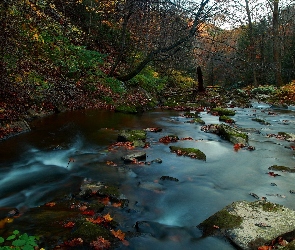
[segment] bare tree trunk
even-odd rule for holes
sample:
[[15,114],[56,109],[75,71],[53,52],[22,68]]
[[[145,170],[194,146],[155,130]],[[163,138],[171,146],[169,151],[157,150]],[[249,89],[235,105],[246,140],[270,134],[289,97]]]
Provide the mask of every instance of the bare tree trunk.
[[281,72],[281,62],[280,49],[279,30],[279,0],[274,0],[273,3],[273,60],[275,73],[275,77],[277,86],[282,86],[283,84],[283,82]]
[[254,86],[258,86],[256,74],[255,59],[255,46],[253,34],[253,26],[252,21],[251,14],[249,6],[249,0],[245,0],[247,16],[248,20],[248,25],[249,27],[248,32],[250,43],[250,57],[252,68],[253,80],[253,84]]
[[205,91],[203,79],[203,76],[202,71],[200,66],[198,66],[197,69],[198,85],[198,91],[201,92]]

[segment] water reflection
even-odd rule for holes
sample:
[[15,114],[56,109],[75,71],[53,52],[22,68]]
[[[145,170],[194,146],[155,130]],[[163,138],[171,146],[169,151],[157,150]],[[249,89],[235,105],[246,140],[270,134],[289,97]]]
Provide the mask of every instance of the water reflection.
[[[275,193],[287,195],[285,199],[275,196],[267,197],[270,201],[285,205],[295,210],[294,198],[288,191],[295,188],[293,182],[294,174],[282,173],[280,178],[272,178],[266,174],[269,166],[277,164],[292,167],[294,163],[292,151],[286,147],[291,143],[266,137],[268,133],[275,133],[279,131],[292,132],[295,119],[292,111],[286,113],[276,109],[274,116],[268,113],[269,105],[255,104],[253,109],[238,109],[235,118],[237,124],[248,131],[251,145],[257,149],[253,152],[242,150],[235,152],[232,144],[222,140],[217,135],[201,132],[200,125],[187,123],[187,119],[175,112],[165,111],[147,112],[140,116],[91,110],[87,111],[78,111],[61,114],[35,121],[31,124],[35,129],[31,132],[0,143],[1,164],[0,169],[0,207],[28,207],[37,206],[53,199],[54,197],[77,191],[82,180],[88,178],[117,185],[122,193],[129,199],[129,211],[123,211],[118,220],[123,229],[132,231],[137,222],[141,223],[139,228],[145,235],[129,239],[130,247],[123,246],[119,249],[235,249],[227,242],[217,238],[201,238],[201,234],[196,226],[205,219],[225,206],[237,200],[255,200],[249,193],[253,192],[260,196]],[[118,130],[129,128],[143,129],[149,127],[163,127],[162,133],[147,133],[151,148],[145,148],[149,161],[160,157],[164,163],[147,165],[124,165],[120,158],[125,151],[108,152],[106,147],[116,140]],[[206,162],[178,156],[170,153],[169,146],[159,143],[159,138],[169,134],[177,134],[180,138],[193,137],[193,141],[179,141],[175,145],[186,147],[197,147],[207,155]],[[206,123],[219,123],[218,118],[202,112],[201,116]],[[264,119],[272,125],[266,126],[251,120],[254,116]],[[159,180],[164,174],[179,179],[179,182]],[[117,167],[105,165],[107,160],[117,162]],[[278,186],[270,186],[273,181]],[[290,121],[286,125],[285,120]]]

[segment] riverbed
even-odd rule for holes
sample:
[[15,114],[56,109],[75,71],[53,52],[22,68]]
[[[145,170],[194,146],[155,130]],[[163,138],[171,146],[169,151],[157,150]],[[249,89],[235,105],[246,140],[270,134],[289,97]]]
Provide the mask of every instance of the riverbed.
[[[76,192],[85,178],[110,183],[119,187],[119,191],[129,200],[129,205],[122,213],[114,215],[123,231],[135,231],[136,222],[140,223],[141,236],[128,238],[129,247],[122,245],[117,249],[219,249],[235,249],[225,238],[204,237],[196,226],[211,215],[234,201],[243,200],[252,201],[256,199],[249,194],[254,193],[271,201],[295,210],[295,195],[288,192],[295,189],[294,173],[279,172],[280,176],[270,177],[268,167],[276,164],[294,168],[293,143],[270,136],[279,132],[294,133],[295,113],[294,108],[284,109],[273,109],[268,105],[254,102],[252,108],[234,108],[236,114],[233,118],[238,126],[249,134],[249,145],[255,147],[254,151],[243,149],[235,151],[231,143],[214,134],[202,132],[200,124],[190,123],[190,119],[182,116],[183,112],[164,110],[155,110],[136,115],[94,110],[73,111],[54,115],[31,122],[32,131],[9,139],[0,143],[0,207],[15,207],[22,210],[41,205],[63,195]],[[143,129],[159,127],[163,130],[157,133],[147,131],[147,137],[150,147],[143,149],[147,155],[147,162],[159,158],[163,163],[143,164],[123,164],[121,151],[108,151],[108,146],[116,141],[119,129]],[[183,147],[198,148],[206,154],[206,161],[189,158],[171,153],[168,145],[159,142],[160,137],[171,134],[176,135],[180,138],[192,137],[192,140],[180,140],[172,145]],[[218,117],[205,111],[199,114],[206,124],[220,124]],[[251,119],[260,117],[271,124],[263,125]],[[180,181],[160,180],[161,176],[170,176]],[[107,166],[106,161],[113,161],[117,166]]]

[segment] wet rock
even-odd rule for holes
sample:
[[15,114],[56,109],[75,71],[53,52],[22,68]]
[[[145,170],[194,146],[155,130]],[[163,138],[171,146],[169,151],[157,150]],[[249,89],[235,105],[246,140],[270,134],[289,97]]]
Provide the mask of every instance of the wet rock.
[[284,166],[282,166],[274,165],[270,167],[267,169],[272,170],[286,172],[294,173],[295,171],[294,167],[293,169],[292,169],[288,167]]
[[235,115],[235,111],[233,110],[231,110],[223,108],[217,107],[218,108],[213,108],[210,112],[210,113],[215,114],[215,113],[220,116],[233,116]]
[[122,155],[122,160],[126,163],[130,163],[135,161],[136,160],[145,160],[146,158],[146,153],[144,151],[140,151],[138,152],[137,152],[123,156]]
[[90,180],[84,179],[83,183],[81,184],[80,189],[79,196],[86,198],[90,196],[92,193],[96,193],[100,190],[106,185],[101,182],[95,182]]
[[162,159],[158,158],[155,159],[150,162],[153,163],[157,163],[161,164],[162,163]]
[[258,195],[254,193],[250,193],[250,195],[257,199],[259,199],[259,196]]
[[166,180],[178,182],[180,180],[178,179],[173,177],[167,176],[163,176],[159,179],[162,180]]
[[197,226],[202,230],[204,235],[212,235],[221,233],[231,240],[236,245],[240,248],[245,250],[256,249],[261,245],[265,245],[270,241],[288,232],[295,230],[295,211],[280,205],[268,202],[262,201],[249,202],[245,201],[237,201],[227,206],[223,209],[210,217]]
[[144,147],[145,145],[146,135],[146,131],[142,130],[121,130],[118,135],[117,141],[120,142],[125,142],[129,141],[134,143],[132,144],[136,147]]
[[272,125],[270,123],[265,121],[265,120],[258,118],[252,118],[252,121],[254,121],[258,122],[262,125]]
[[206,161],[206,156],[201,150],[194,148],[185,148],[173,146],[168,147],[170,148],[171,152],[173,152],[177,154],[179,156],[187,156],[192,158]]
[[225,124],[220,124],[218,127],[218,132],[217,132],[219,136],[233,143],[233,144],[240,143],[244,144],[244,145],[248,144],[248,136],[247,134],[240,131],[236,128]]

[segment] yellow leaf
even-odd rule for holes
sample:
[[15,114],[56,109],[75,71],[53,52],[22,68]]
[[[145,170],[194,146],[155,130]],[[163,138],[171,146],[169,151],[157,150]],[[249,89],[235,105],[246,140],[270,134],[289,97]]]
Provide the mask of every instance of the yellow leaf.
[[104,216],[103,217],[107,223],[108,222],[109,222],[113,220],[113,219],[110,215],[109,213]]

